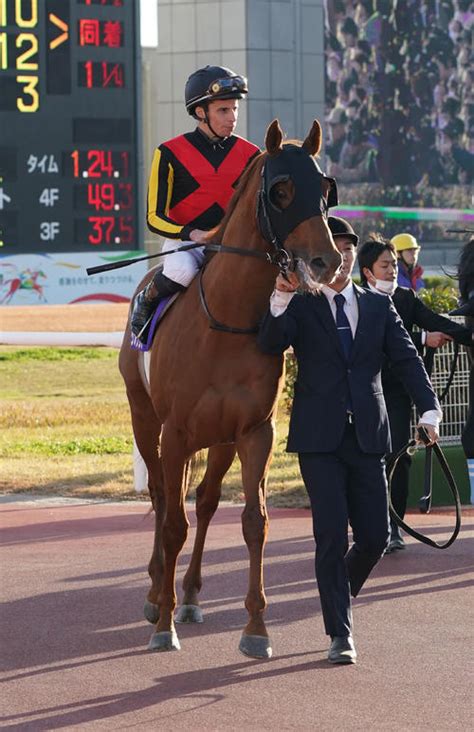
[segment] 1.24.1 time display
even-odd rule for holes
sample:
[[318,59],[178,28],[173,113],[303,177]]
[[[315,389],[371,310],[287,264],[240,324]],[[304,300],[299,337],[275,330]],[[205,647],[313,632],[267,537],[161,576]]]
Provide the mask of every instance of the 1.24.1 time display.
[[74,239],[76,244],[88,243],[94,246],[105,244],[130,245],[134,243],[135,235],[132,216],[124,215],[124,212],[132,211],[135,203],[133,184],[127,180],[130,172],[130,152],[126,150],[95,149],[83,150],[76,149],[63,155],[63,172],[76,180],[74,187],[74,207],[77,212],[89,212],[93,210],[93,214],[75,219],[74,228]]

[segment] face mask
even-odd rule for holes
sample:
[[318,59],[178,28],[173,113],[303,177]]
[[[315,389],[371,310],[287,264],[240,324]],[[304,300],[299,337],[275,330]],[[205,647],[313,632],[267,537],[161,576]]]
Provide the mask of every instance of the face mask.
[[397,287],[397,281],[388,281],[376,279],[374,287],[380,292],[387,295],[392,295],[395,291]]

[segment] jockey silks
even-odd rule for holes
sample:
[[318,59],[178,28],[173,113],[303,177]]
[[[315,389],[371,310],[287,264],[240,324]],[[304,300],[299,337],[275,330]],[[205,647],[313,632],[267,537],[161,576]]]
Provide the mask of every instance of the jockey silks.
[[147,222],[150,230],[168,238],[186,240],[193,229],[209,230],[218,225],[221,221],[239,178],[249,162],[259,151],[258,147],[240,137],[233,135],[219,142],[213,142],[198,129],[179,136],[160,145],[155,151],[149,180]]

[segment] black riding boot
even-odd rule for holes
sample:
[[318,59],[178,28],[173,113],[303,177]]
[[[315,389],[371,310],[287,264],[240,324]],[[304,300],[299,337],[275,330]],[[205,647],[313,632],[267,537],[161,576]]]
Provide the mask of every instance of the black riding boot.
[[139,292],[135,298],[131,318],[131,328],[133,333],[140,338],[140,335],[148,321],[152,315],[160,300],[186,288],[165,276],[161,270],[154,275],[154,277],[143,290]]

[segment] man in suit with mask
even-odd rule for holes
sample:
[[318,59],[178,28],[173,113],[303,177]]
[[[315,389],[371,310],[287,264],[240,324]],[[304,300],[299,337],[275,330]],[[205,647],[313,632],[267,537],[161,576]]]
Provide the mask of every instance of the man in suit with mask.
[[[365,242],[358,250],[358,261],[362,286],[379,295],[391,296],[396,310],[400,316],[418,351],[422,356],[425,349],[424,360],[428,373],[431,373],[434,350],[453,340],[460,344],[468,346],[472,345],[472,334],[470,330],[436,313],[425,305],[412,289],[397,286],[397,252],[393,243],[372,235],[371,239]],[[382,385],[389,419],[392,442],[392,455],[397,454],[410,439],[411,417],[413,404],[409,394],[396,372],[387,360],[382,371]],[[405,514],[409,490],[409,473],[412,460],[410,454],[406,453],[400,457],[392,477],[391,486],[392,503],[398,515],[403,519]],[[390,540],[386,554],[405,549],[405,543],[396,522],[392,518]],[[414,326],[418,327],[420,331],[414,332]]]
[[[343,261],[340,270],[331,284],[312,294],[296,293],[300,283],[294,273],[289,273],[289,282],[279,275],[259,336],[260,349],[269,354],[278,354],[293,346],[298,366],[289,432],[287,450],[298,453],[301,472],[311,503],[316,550],[315,567],[326,634],[331,638],[328,661],[337,664],[356,663],[356,654],[352,631],[351,595],[356,596],[387,546],[389,534],[387,491],[384,455],[391,450],[388,420],[381,384],[381,369],[385,356],[390,360],[419,409],[420,421],[434,443],[438,438],[438,427],[442,414],[421,360],[389,298],[382,298],[355,285],[351,279],[358,239],[349,223],[339,217],[329,217],[328,223]],[[354,542],[349,551],[348,522],[352,528]]]

